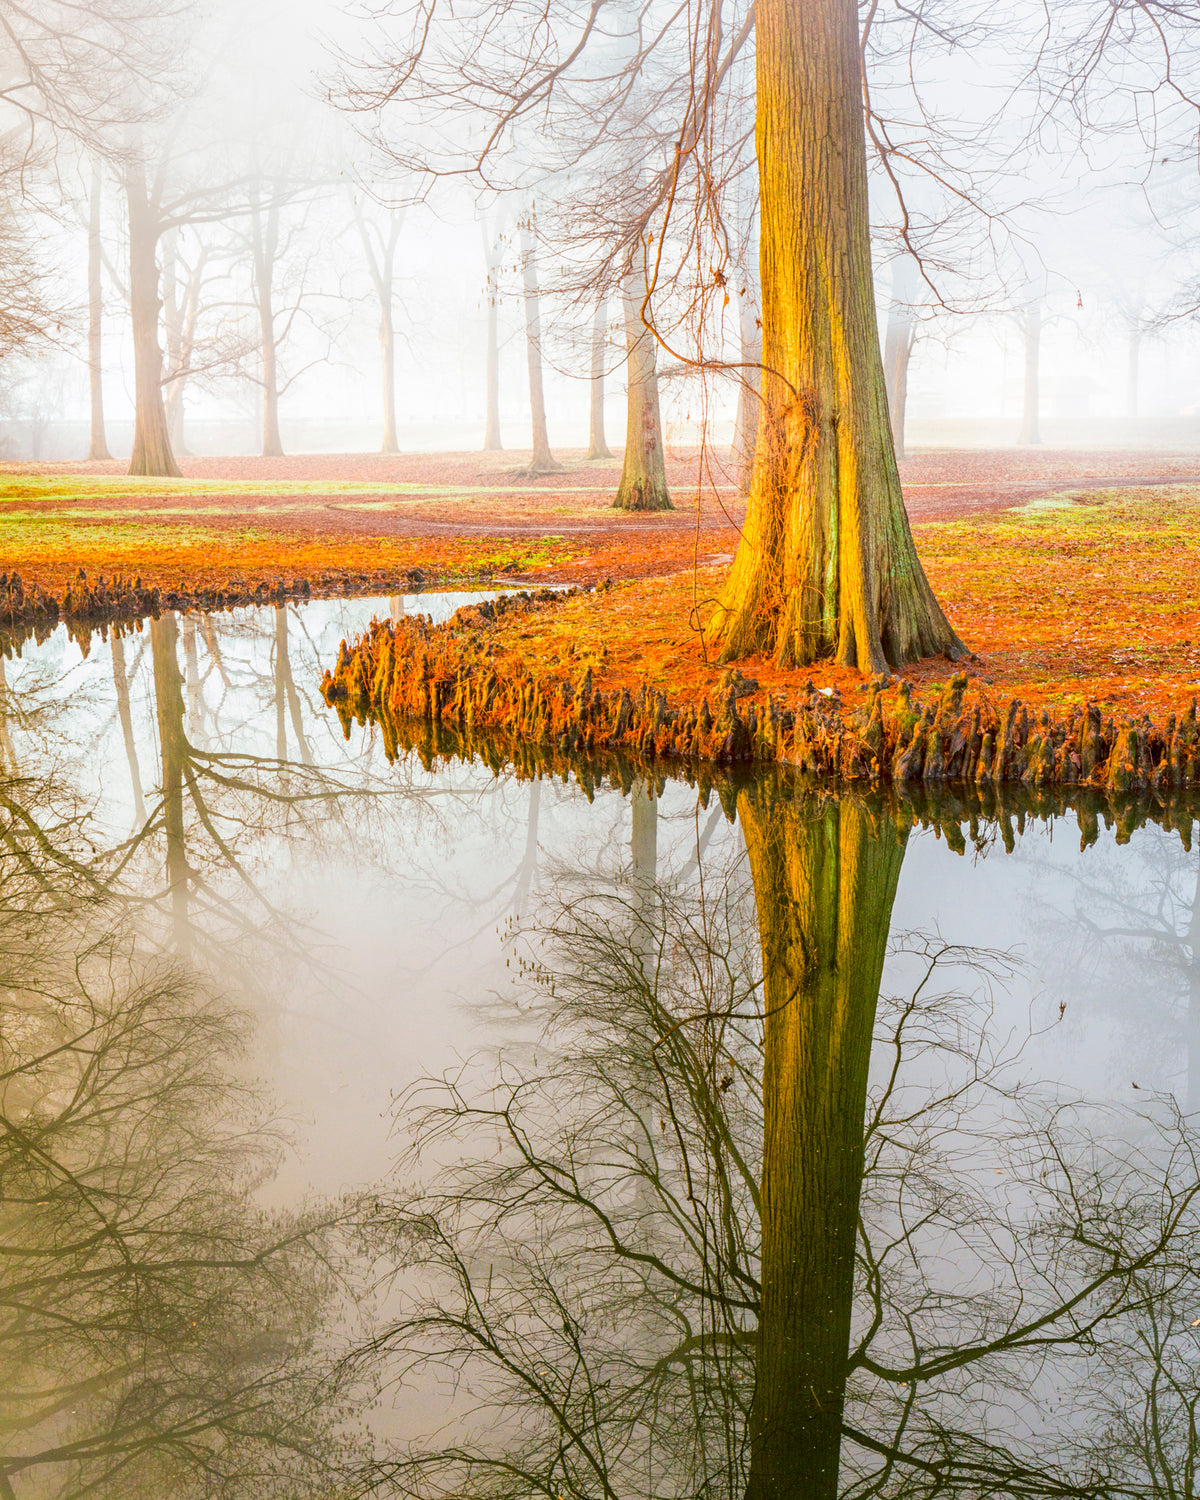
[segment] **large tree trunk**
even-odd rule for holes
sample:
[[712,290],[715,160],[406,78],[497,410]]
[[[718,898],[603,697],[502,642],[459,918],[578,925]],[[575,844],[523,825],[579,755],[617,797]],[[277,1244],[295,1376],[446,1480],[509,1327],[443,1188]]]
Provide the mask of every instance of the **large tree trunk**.
[[502,449],[499,410],[499,294],[498,275],[501,239],[501,227],[497,228],[495,242],[490,242],[486,223],[482,224],[487,280],[486,411],[483,451],[498,451]]
[[760,808],[751,793],[742,793],[738,803],[758,909],[763,964],[765,1024],[761,1284],[755,1387],[750,1419],[750,1469],[746,1500],[836,1500],[852,1309],[857,1224],[863,1169],[864,1119],[873,1026],[891,913],[904,851],[904,837],[888,817],[874,817],[850,798],[818,808],[798,801]]
[[535,243],[531,226],[523,221],[521,228],[522,264],[532,436],[532,454],[528,472],[532,474],[556,470],[561,467],[554,458],[549,446],[543,387],[540,320],[540,304]]
[[607,298],[602,295],[597,304],[592,325],[590,359],[589,445],[585,457],[589,460],[611,459],[613,455],[607,446],[605,428],[605,368],[606,360]]
[[761,0],[756,7],[757,128],[765,369],[754,477],[738,554],[709,628],[723,660],[766,651],[785,667],[826,657],[873,672],[941,651],[956,657],[966,653],[932,593],[913,545],[892,446],[872,282],[857,4],[852,0]]
[[915,269],[910,254],[902,253],[892,264],[892,293],[889,303],[884,356],[885,381],[894,448],[897,459],[904,459],[906,450],[905,435],[908,370],[917,332],[917,324],[913,308],[916,286]]
[[1024,387],[1022,420],[1018,440],[1020,445],[1040,445],[1042,441],[1040,430],[1040,342],[1042,326],[1041,298],[1034,298],[1027,304],[1021,320],[1024,343]]
[[131,475],[180,477],[170,443],[162,390],[163,357],[159,339],[159,317],[160,311],[159,270],[156,258],[160,225],[148,191],[143,164],[134,160],[126,170],[125,183],[129,220],[130,258],[130,295],[135,367],[135,419],[133,448],[129,469]]
[[634,512],[673,509],[666,482],[656,365],[656,340],[642,319],[641,301],[630,284],[623,289],[623,305],[627,347],[627,429],[622,473],[613,507]]
[[103,400],[102,346],[102,318],[103,308],[101,218],[102,172],[100,163],[96,160],[92,166],[89,202],[88,241],[88,338],[90,405],[90,434],[88,460],[110,460],[112,456],[107,446]]
[[251,216],[255,296],[260,327],[260,349],[262,404],[262,456],[283,456],[279,425],[278,357],[273,298],[273,277],[279,237],[279,208],[274,203],[264,211],[256,203]]

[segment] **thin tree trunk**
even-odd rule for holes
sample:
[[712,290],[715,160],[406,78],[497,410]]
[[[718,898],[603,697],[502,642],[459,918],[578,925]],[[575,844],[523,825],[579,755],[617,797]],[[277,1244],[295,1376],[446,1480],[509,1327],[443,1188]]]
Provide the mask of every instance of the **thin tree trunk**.
[[15,749],[9,729],[9,711],[10,705],[5,658],[0,652],[0,764],[7,774],[14,776],[20,774]]
[[133,333],[135,376],[135,413],[134,438],[129,473],[133,475],[179,477],[180,473],[171,448],[162,390],[163,358],[159,338],[160,295],[157,256],[159,222],[147,188],[143,163],[134,160],[126,170],[125,183],[129,220],[130,258],[130,298]]
[[836,1500],[853,1297],[857,1224],[863,1171],[865,1106],[873,1027],[891,912],[903,857],[904,837],[887,816],[874,817],[852,799],[817,807],[789,801],[762,808],[751,793],[742,793],[738,803],[758,910],[764,981],[764,1137],[761,1182],[761,1288],[755,1386],[749,1425],[750,1468],[746,1500]]
[[1130,327],[1128,334],[1126,373],[1126,415],[1131,420],[1136,420],[1139,414],[1140,352],[1142,336],[1140,328],[1135,324]]
[[1024,342],[1024,384],[1022,422],[1017,442],[1022,445],[1040,445],[1042,441],[1040,430],[1040,343],[1042,324],[1041,298],[1034,298],[1028,304],[1021,319]]
[[381,453],[390,454],[399,452],[397,432],[395,365],[395,331],[393,303],[395,253],[403,218],[403,214],[393,211],[389,216],[387,236],[381,234],[378,252],[371,236],[371,228],[362,212],[360,204],[355,199],[353,207],[363,249],[379,306],[380,318],[379,333],[381,353],[382,434]]
[[622,472],[613,507],[634,512],[673,509],[666,481],[656,367],[656,340],[642,319],[641,301],[631,284],[623,289],[623,304],[627,349],[627,431]]
[[608,306],[607,297],[601,296],[597,303],[592,326],[591,345],[589,429],[589,445],[585,457],[589,460],[611,459],[613,455],[607,446],[605,428],[605,376],[607,317]]
[[500,255],[501,228],[497,228],[495,243],[490,243],[486,222],[482,226],[487,277],[486,411],[483,451],[498,451],[502,449],[499,409],[499,290],[497,273]]
[[278,357],[273,300],[273,277],[279,237],[279,208],[273,203],[264,212],[256,202],[251,215],[255,296],[260,328],[260,350],[262,405],[262,456],[283,456],[279,425]]
[[531,416],[532,455],[527,471],[532,474],[560,469],[549,447],[543,385],[540,318],[540,304],[535,243],[530,223],[522,222],[521,229],[522,266]]
[[739,472],[739,486],[743,493],[749,493],[753,477],[758,430],[761,386],[762,340],[758,278],[749,274],[739,302],[740,359],[742,364],[733,449]]
[[826,657],[873,672],[939,652],[956,657],[966,653],[932,593],[916,552],[903,502],[888,417],[871,269],[858,10],[854,0],[761,0],[756,7],[757,129],[765,370],[754,476],[740,545],[719,606],[707,626],[723,660],[763,651],[785,667]]
[[164,384],[164,403],[170,440],[174,454],[181,455],[185,452],[183,437],[183,404],[184,372],[188,361],[185,349],[185,324],[188,289],[180,297],[177,231],[173,230],[162,238],[162,272],[163,316],[166,350],[166,378]]
[[396,411],[395,348],[394,322],[389,291],[385,301],[381,301],[380,339],[382,371],[383,430],[381,452],[385,454],[394,454],[399,452]]
[[88,238],[88,329],[90,416],[89,460],[111,460],[112,456],[107,445],[103,402],[102,325],[103,303],[101,221],[102,170],[99,161],[94,161],[92,165],[89,205]]
[[906,452],[905,434],[908,372],[911,355],[916,340],[917,326],[912,304],[916,289],[911,256],[905,252],[893,262],[892,294],[889,303],[884,355],[884,369],[893,442],[897,459],[904,459]]
[[178,631],[175,613],[168,612],[150,623],[157,719],[160,743],[164,830],[166,842],[166,877],[171,909],[174,940],[177,951],[184,954],[189,946],[188,901],[188,872],[185,831],[183,782],[188,749],[184,726],[184,701],[177,652]]

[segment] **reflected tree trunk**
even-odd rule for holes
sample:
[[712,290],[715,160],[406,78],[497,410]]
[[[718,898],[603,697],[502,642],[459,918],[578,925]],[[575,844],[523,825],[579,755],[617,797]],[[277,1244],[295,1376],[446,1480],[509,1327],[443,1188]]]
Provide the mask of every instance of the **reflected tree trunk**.
[[535,241],[531,220],[522,221],[520,233],[531,417],[532,454],[528,471],[533,474],[560,468],[550,449],[544,396],[540,314],[540,300]]
[[666,482],[656,363],[656,339],[642,319],[642,301],[633,285],[626,283],[622,297],[627,347],[627,430],[622,472],[613,507],[631,511],[652,511],[673,509]]
[[1187,937],[1189,952],[1188,977],[1188,1007],[1186,1020],[1187,1066],[1187,1106],[1189,1111],[1200,1110],[1200,871],[1198,871]]
[[102,167],[97,159],[92,165],[89,200],[88,239],[88,341],[90,412],[89,460],[110,460],[112,456],[107,445],[103,402],[102,331],[103,300],[101,220],[102,192]]
[[145,805],[130,707],[129,684],[129,674],[126,662],[124,637],[114,631],[110,637],[114,680],[119,721],[121,726],[127,760],[129,767],[134,808],[134,828],[141,828],[145,822]]
[[175,614],[169,611],[150,623],[157,722],[160,743],[164,833],[166,842],[166,876],[175,946],[180,953],[186,953],[189,945],[188,902],[188,873],[184,813],[184,777],[189,749],[184,727],[183,680],[178,661],[178,626]]
[[652,889],[657,876],[657,798],[652,787],[639,780],[634,782],[631,796],[632,812],[631,856],[634,882],[640,888]]
[[8,690],[5,657],[0,652],[0,765],[7,774],[14,775],[19,774],[15,750],[8,727]]
[[185,673],[187,688],[187,736],[193,744],[198,743],[202,731],[203,707],[197,645],[197,633],[195,620],[188,616],[183,617],[183,632]]
[[530,784],[527,823],[526,844],[514,889],[512,912],[514,919],[520,920],[533,884],[537,866],[542,783],[541,779],[535,777]]
[[291,670],[287,612],[286,607],[277,606],[275,610],[275,683],[277,760],[287,760],[287,745],[285,711],[290,718],[300,760],[303,765],[311,765],[313,760],[304,730],[299,697]]
[[751,793],[741,793],[738,803],[758,908],[764,977],[765,1028],[761,1288],[756,1383],[751,1413],[748,1500],[836,1500],[853,1292],[856,1237],[864,1151],[864,1116],[873,1026],[891,913],[904,851],[904,838],[886,818],[877,818],[849,799],[818,809],[800,802],[759,807]]
[[608,300],[602,295],[597,304],[592,325],[590,359],[589,445],[585,457],[590,460],[608,459],[614,457],[607,446],[605,428],[605,376]]

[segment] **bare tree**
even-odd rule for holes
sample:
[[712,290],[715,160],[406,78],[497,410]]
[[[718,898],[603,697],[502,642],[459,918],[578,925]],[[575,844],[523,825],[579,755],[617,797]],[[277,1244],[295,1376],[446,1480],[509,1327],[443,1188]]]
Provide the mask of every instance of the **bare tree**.
[[103,396],[103,293],[102,280],[103,266],[101,216],[103,169],[100,159],[94,159],[91,166],[88,208],[88,362],[90,405],[90,422],[88,458],[92,460],[110,460],[105,428]]

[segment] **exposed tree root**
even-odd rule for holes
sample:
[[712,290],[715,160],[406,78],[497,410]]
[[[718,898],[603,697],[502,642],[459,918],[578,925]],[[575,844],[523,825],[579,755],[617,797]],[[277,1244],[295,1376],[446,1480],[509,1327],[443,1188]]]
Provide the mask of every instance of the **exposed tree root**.
[[1076,706],[1065,720],[1031,712],[1017,700],[997,706],[984,686],[959,673],[936,697],[922,704],[911,697],[908,684],[875,679],[863,708],[845,713],[839,698],[808,689],[787,702],[772,696],[740,705],[754,686],[730,672],[718,702],[674,702],[651,688],[597,691],[589,667],[577,682],[536,668],[496,638],[496,621],[514,610],[538,609],[565,595],[515,595],[460,611],[445,626],[433,627],[425,617],[374,623],[353,648],[343,641],[334,669],[326,674],[321,690],[340,714],[348,734],[351,720],[379,719],[390,746],[399,743],[397,726],[408,720],[430,722],[469,741],[473,731],[498,731],[530,746],[566,753],[617,750],[672,763],[783,763],[820,777],[864,785],[944,784],[1102,787],[1117,794],[1200,786],[1200,731],[1195,700],[1183,715],[1170,715],[1164,724],[1105,716],[1094,705]]

